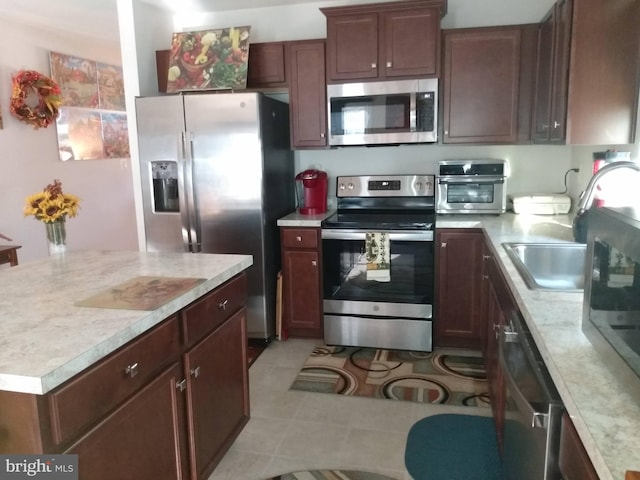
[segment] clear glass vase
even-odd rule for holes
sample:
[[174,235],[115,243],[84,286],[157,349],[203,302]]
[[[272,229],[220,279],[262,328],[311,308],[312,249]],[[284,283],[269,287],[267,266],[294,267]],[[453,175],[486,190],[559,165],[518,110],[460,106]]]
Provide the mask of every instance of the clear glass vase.
[[55,222],[45,223],[48,245],[49,255],[55,255],[63,253],[66,251],[66,225],[64,220],[60,220]]

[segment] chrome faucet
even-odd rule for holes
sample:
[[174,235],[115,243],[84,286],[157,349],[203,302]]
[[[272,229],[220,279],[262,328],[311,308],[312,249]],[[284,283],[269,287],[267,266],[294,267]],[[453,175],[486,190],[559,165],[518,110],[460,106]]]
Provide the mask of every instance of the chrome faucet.
[[592,204],[595,190],[600,179],[611,171],[623,168],[630,168],[640,172],[640,164],[633,161],[625,160],[611,163],[606,165],[596,172],[591,178],[585,189],[580,196],[572,226],[574,237],[577,242],[586,243],[586,217],[585,215]]

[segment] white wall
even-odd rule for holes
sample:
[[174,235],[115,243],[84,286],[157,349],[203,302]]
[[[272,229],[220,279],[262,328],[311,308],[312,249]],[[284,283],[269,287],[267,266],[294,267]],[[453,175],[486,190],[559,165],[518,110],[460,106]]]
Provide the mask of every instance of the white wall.
[[367,174],[414,173],[437,174],[437,161],[449,159],[490,158],[505,159],[509,162],[510,175],[507,181],[507,193],[555,193],[564,191],[564,174],[571,166],[572,156],[570,147],[562,146],[453,146],[431,145],[407,145],[409,146],[364,148],[358,147],[342,148],[326,151],[298,151],[296,161],[296,171],[312,168],[318,168],[328,171],[330,178],[330,192],[335,192],[335,177],[340,175]]
[[4,126],[0,133],[0,232],[12,238],[14,244],[23,245],[18,252],[19,262],[24,262],[48,255],[44,224],[31,217],[23,217],[23,210],[26,197],[41,190],[56,178],[62,181],[64,191],[79,196],[81,200],[80,215],[67,221],[67,239],[69,249],[137,249],[137,243],[131,183],[131,162],[127,159],[120,159],[62,162],[58,159],[58,146],[55,126],[37,130],[11,116],[8,108],[11,94],[11,77],[21,69],[31,69],[50,75],[49,50],[119,65],[120,51],[119,46],[61,34],[13,23],[0,18],[0,105]]

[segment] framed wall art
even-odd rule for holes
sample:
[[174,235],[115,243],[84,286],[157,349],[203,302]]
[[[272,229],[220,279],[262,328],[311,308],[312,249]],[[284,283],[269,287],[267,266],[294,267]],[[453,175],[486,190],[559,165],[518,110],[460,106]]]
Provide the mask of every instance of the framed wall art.
[[169,62],[167,92],[173,92],[191,90],[241,89],[246,88],[250,32],[251,26],[243,26],[218,29],[173,33]]
[[50,51],[51,76],[59,84],[62,94],[62,106],[56,123],[60,161],[117,158],[125,158],[130,157],[123,77],[121,67]]

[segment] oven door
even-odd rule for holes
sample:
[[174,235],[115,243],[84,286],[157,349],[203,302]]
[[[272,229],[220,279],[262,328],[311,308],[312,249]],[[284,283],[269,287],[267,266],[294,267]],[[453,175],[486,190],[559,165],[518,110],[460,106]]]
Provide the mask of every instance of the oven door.
[[439,177],[437,183],[436,213],[486,213],[498,214],[506,212],[506,190],[504,177],[453,177]]
[[366,232],[356,230],[322,229],[323,293],[325,343],[332,345],[345,345],[427,351],[432,349],[432,330],[431,325],[434,289],[434,258],[433,231],[388,231],[390,261],[388,282],[367,278]]

